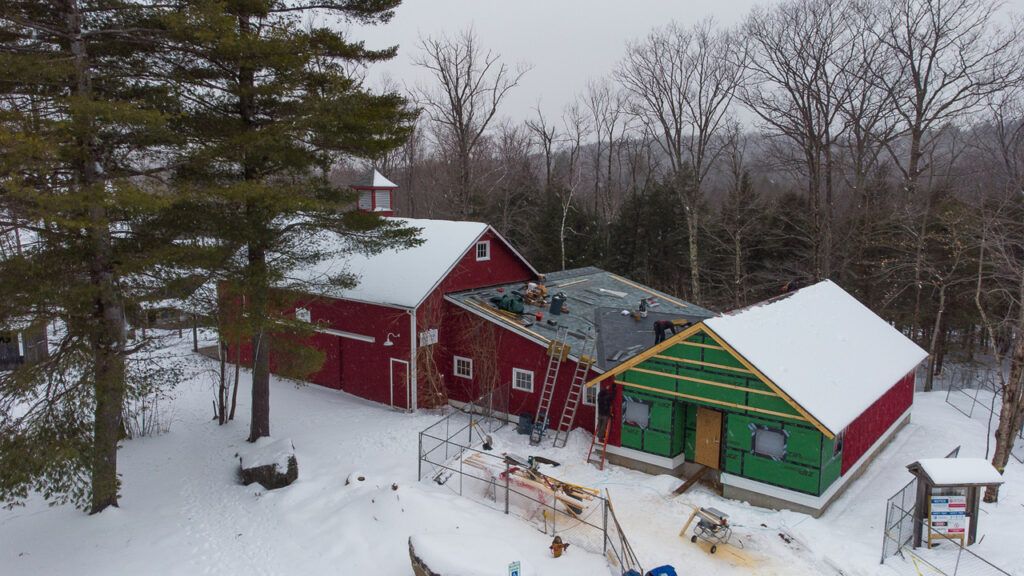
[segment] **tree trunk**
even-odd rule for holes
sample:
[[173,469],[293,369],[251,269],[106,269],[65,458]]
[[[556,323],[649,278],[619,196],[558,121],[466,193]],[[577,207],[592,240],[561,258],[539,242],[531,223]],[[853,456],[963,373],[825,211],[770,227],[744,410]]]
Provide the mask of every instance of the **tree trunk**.
[[[1014,347],[1009,378],[1003,390],[1002,406],[1000,410],[999,419],[995,435],[995,450],[992,460],[992,465],[1002,474],[1011,454],[1015,437],[1020,430],[1024,419],[1024,333],[1018,333]],[[984,500],[989,503],[998,501],[999,486],[990,486],[985,491]]]
[[938,307],[930,341],[926,379],[924,385],[924,392],[929,392],[933,390],[935,370],[936,369],[937,349],[939,338],[942,328],[946,297],[946,284],[941,284],[939,292],[939,300]]
[[271,288],[267,285],[266,252],[262,246],[250,245],[248,252],[248,262],[250,278],[253,287],[248,311],[252,320],[252,348],[253,358],[252,379],[251,422],[249,442],[254,442],[260,438],[270,436],[270,417],[269,386],[270,376],[269,353],[270,348],[269,344],[271,336],[266,320],[268,313],[268,292]]

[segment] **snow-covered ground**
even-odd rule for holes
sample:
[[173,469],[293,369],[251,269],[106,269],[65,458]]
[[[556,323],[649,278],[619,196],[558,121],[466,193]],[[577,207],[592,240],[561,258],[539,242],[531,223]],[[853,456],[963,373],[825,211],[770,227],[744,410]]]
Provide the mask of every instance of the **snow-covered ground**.
[[[169,434],[124,442],[120,455],[123,484],[121,506],[93,518],[67,506],[49,507],[37,497],[23,507],[0,511],[0,575],[99,574],[275,574],[411,575],[407,541],[411,536],[430,547],[473,558],[486,545],[494,556],[521,559],[525,575],[609,575],[602,557],[573,546],[563,558],[549,558],[549,537],[516,516],[507,516],[426,480],[417,484],[417,432],[437,420],[439,413],[404,414],[336,391],[275,380],[272,386],[272,430],[276,438],[291,438],[299,461],[299,480],[288,488],[270,492],[237,484],[237,453],[247,447],[248,383],[244,373],[237,421],[221,427],[211,420],[212,380],[204,374],[180,385],[175,392],[174,421]],[[958,444],[964,457],[985,455],[985,422],[971,421],[944,403],[944,392],[917,395],[912,422],[820,520],[789,512],[769,511],[722,499],[699,485],[678,499],[670,495],[678,481],[611,466],[602,471],[583,463],[590,436],[577,430],[565,449],[533,449],[508,426],[495,436],[495,450],[542,455],[564,462],[553,475],[610,492],[618,517],[645,568],[671,563],[683,574],[913,574],[913,568],[898,558],[879,566],[884,501],[910,478],[904,466],[917,458],[942,456]],[[981,542],[971,549],[1016,574],[1024,574],[1019,524],[1024,521],[1024,466],[1011,462],[999,504],[982,506]],[[734,525],[734,546],[713,556],[678,533],[694,506],[714,506],[730,515]],[[363,476],[366,481],[345,485],[349,476]],[[194,355],[194,362],[213,364]]]

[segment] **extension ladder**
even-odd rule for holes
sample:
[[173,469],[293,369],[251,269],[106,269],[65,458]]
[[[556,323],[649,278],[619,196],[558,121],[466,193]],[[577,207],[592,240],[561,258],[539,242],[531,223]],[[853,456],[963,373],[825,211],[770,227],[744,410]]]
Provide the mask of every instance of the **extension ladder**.
[[554,448],[561,448],[566,445],[580,401],[584,393],[584,388],[590,368],[595,360],[593,356],[594,342],[592,336],[589,332],[580,351],[568,394],[553,442]]
[[568,352],[568,347],[565,342],[568,334],[568,328],[563,326],[557,330],[555,338],[549,344],[548,350],[549,360],[530,436],[530,445],[539,445],[546,431],[549,418],[549,411],[561,364]]
[[[599,470],[602,470],[606,460],[606,450],[608,437],[611,425],[611,419],[610,417],[605,420],[604,430],[600,431],[595,431],[588,454],[587,459],[587,463],[593,463],[597,466]],[[595,446],[599,449],[599,454],[595,454]]]

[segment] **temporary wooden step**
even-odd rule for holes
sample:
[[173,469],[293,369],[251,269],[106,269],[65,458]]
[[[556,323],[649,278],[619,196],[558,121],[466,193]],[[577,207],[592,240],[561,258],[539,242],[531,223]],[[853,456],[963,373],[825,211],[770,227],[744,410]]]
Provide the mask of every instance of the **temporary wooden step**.
[[[609,417],[605,422],[604,429],[594,436],[588,453],[587,462],[595,464],[599,470],[603,470],[606,461],[607,447],[607,442],[610,429],[611,420]],[[598,450],[595,454],[595,446]]]
[[568,356],[569,348],[565,342],[568,332],[568,327],[560,326],[557,331],[555,339],[550,342],[548,349],[549,359],[542,388],[535,415],[530,437],[530,445],[539,445],[546,431],[549,418],[549,412],[560,367],[563,360]]
[[686,479],[686,481],[674,491],[674,495],[679,495],[684,493],[700,480],[711,468],[705,465],[700,468],[695,474]]
[[575,371],[571,381],[570,388],[556,432],[553,442],[554,448],[563,448],[566,444],[576,415],[577,409],[584,393],[584,388],[590,368],[595,360],[593,356],[594,340],[589,332],[579,353]]

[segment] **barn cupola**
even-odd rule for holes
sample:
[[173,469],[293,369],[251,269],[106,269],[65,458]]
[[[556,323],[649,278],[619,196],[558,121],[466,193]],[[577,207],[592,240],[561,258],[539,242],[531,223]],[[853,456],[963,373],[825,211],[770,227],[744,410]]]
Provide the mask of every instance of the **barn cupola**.
[[395,212],[393,192],[399,187],[375,169],[371,169],[364,178],[351,186],[358,194],[357,206],[361,210],[378,213],[382,216],[393,216]]

